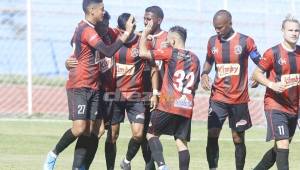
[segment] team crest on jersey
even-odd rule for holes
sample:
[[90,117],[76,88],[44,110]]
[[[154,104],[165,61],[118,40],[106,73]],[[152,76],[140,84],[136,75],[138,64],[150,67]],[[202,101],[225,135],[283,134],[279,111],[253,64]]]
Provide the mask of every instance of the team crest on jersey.
[[139,56],[139,50],[136,48],[132,48],[131,51],[131,56],[134,58]]
[[218,48],[216,47],[212,47],[211,50],[212,55],[213,54],[217,54],[218,52]]
[[285,85],[286,90],[287,89],[292,87],[300,85],[300,74],[285,74],[287,75],[282,75],[281,78],[281,83],[282,81]]
[[185,96],[187,95],[182,95],[179,99],[175,100],[174,105],[176,107],[187,109],[192,109],[193,105],[192,101],[188,100],[189,99]]
[[279,63],[277,64],[283,65],[287,63],[287,61],[283,58],[279,58],[277,62]]
[[240,65],[236,63],[234,64],[216,64],[217,70],[217,74],[219,78],[223,78],[227,76],[235,76],[240,74]]
[[234,48],[235,55],[236,54],[238,55],[242,53],[242,46],[240,45],[236,45]]

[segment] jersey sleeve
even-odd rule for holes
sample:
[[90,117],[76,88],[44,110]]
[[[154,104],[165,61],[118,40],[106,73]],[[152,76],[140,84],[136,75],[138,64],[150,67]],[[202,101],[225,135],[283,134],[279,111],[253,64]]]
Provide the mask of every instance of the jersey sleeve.
[[263,56],[259,62],[258,67],[264,71],[270,71],[272,69],[274,60],[273,53],[271,49],[270,49],[266,51]]
[[151,57],[155,60],[162,60],[167,61],[171,59],[172,55],[173,48],[171,47],[163,49],[152,50],[150,51],[151,55]]
[[206,61],[207,62],[211,65],[214,63],[214,56],[212,47],[211,42],[212,41],[210,38],[207,44],[207,48]]
[[257,49],[257,48],[253,39],[249,37],[248,37],[246,41],[247,46],[247,50],[252,61],[257,65],[259,62],[261,58],[261,56]]
[[96,48],[97,45],[101,42],[102,42],[101,38],[100,37],[94,29],[90,28],[89,28],[85,30],[84,39],[84,41],[85,39],[87,43],[94,48]]

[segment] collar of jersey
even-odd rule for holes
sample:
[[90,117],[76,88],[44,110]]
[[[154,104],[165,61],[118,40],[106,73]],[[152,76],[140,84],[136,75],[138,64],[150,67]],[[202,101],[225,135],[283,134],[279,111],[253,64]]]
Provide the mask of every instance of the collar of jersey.
[[93,28],[95,28],[95,26],[91,23],[85,19],[83,19],[83,21]]
[[157,37],[161,35],[165,32],[163,29],[162,31],[154,35],[151,36],[153,37]]
[[292,49],[289,49],[282,41],[281,45],[285,50],[289,52],[293,52],[296,51],[296,47]]
[[234,31],[233,35],[226,39],[222,39],[222,41],[229,41],[235,37],[237,33],[235,32]]

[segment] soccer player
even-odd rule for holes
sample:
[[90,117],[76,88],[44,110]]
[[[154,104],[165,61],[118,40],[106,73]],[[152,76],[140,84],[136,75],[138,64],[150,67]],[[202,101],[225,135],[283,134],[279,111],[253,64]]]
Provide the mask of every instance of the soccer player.
[[[211,90],[208,113],[208,132],[206,152],[208,164],[211,170],[218,169],[219,151],[218,141],[221,130],[227,116],[229,119],[229,125],[231,129],[233,141],[235,148],[236,170],[242,170],[244,167],[246,154],[245,137],[244,139],[245,131],[252,126],[248,108],[249,97],[248,92],[248,55],[255,63],[259,63],[260,55],[257,51],[256,47],[252,38],[243,34],[234,31],[232,27],[232,17],[229,11],[223,10],[218,10],[213,18],[213,24],[217,35],[210,37],[207,47],[207,54],[206,59],[201,77],[201,87],[206,90]],[[210,79],[208,75],[210,72],[214,63],[216,74],[211,88],[210,86]]]
[[[264,54],[253,74],[253,78],[261,84],[267,87],[264,100],[264,108],[267,121],[267,141],[274,140],[274,147],[267,151],[260,162],[255,168],[255,170],[265,170],[271,168],[275,162],[279,170],[289,170],[289,164],[288,158],[289,154],[289,144],[294,134],[297,124],[299,105],[300,71],[300,46],[296,45],[299,38],[300,30],[300,22],[289,15],[282,23],[283,42],[267,50]],[[266,76],[263,75],[266,71]]]
[[73,169],[85,169],[84,162],[88,151],[94,150],[98,144],[98,139],[97,134],[92,133],[93,129],[90,128],[94,121],[99,115],[98,113],[99,95],[98,88],[99,66],[95,60],[95,56],[94,51],[96,50],[101,52],[106,56],[111,57],[123,44],[127,39],[133,30],[134,24],[131,16],[126,25],[126,33],[121,36],[116,42],[109,46],[104,43],[96,32],[94,26],[103,19],[104,11],[104,3],[100,0],[83,0],[83,10],[86,18],[79,23],[72,38],[72,42],[74,49],[74,56],[78,61],[78,67],[69,70],[69,78],[66,85],[69,109],[69,117],[73,122],[72,128],[67,130],[58,142],[54,149],[48,153],[46,160],[43,166],[44,170],[50,170],[54,169],[55,162],[58,155],[67,147],[78,138],[74,154]]
[[[165,42],[166,41],[168,32],[161,29],[161,24],[163,20],[164,16],[163,10],[158,6],[150,6],[145,9],[144,18],[144,23],[145,27],[148,23],[148,22],[152,22],[153,26],[151,31],[148,37],[148,46],[147,44],[148,49],[154,50],[155,49],[159,49],[164,47],[163,42]],[[145,102],[145,106],[146,108],[145,112],[144,133],[144,137],[143,142],[141,146],[143,155],[143,157],[146,163],[145,170],[155,170],[155,167],[153,159],[151,157],[151,151],[149,147],[148,142],[146,138],[146,134],[148,129],[150,118],[151,115],[149,102]],[[159,84],[157,89],[153,88],[149,80],[154,78],[155,74],[151,74],[151,70],[149,69],[145,69],[144,78],[144,91],[150,93],[154,95],[159,95],[160,93],[159,92],[161,88],[163,73],[164,75],[164,69],[163,62],[160,60],[155,60],[159,73],[158,76],[159,80]]]
[[162,144],[159,139],[160,135],[165,134],[174,136],[179,154],[179,166],[180,170],[187,170],[189,166],[190,155],[188,150],[187,143],[190,139],[191,121],[193,105],[193,99],[200,80],[200,66],[198,57],[190,51],[185,49],[186,33],[186,29],[179,26],[172,27],[168,32],[167,41],[170,47],[164,49],[152,50],[147,50],[147,38],[152,28],[152,22],[149,22],[143,32],[140,42],[140,56],[150,59],[150,61],[157,60],[162,60],[165,66],[165,70],[159,103],[157,109],[152,112],[147,137],[152,154],[152,157],[157,164],[160,170],[168,168],[164,161]]
[[[131,169],[130,161],[132,160],[138,151],[140,146],[143,139],[143,132],[145,115],[144,97],[149,97],[144,95],[143,84],[143,80],[144,70],[150,63],[146,60],[139,57],[138,45],[140,37],[136,34],[132,33],[129,38],[127,42],[116,52],[114,56],[115,64],[115,68],[114,74],[115,78],[116,90],[114,94],[113,109],[112,107],[113,112],[111,122],[111,143],[115,145],[117,139],[119,135],[120,123],[124,121],[125,115],[125,110],[130,123],[132,132],[132,136],[128,144],[128,148],[126,156],[120,165],[122,169]],[[125,30],[125,25],[131,15],[127,13],[122,13],[118,18],[118,27],[121,35]],[[152,84],[156,90],[157,89],[158,83],[158,79],[156,80],[152,79]],[[153,98],[153,105],[156,105],[155,95]],[[155,67],[155,63],[152,63],[153,70]],[[113,167],[114,160],[109,160],[113,162],[112,163],[111,167]],[[159,72],[154,72],[157,74]],[[112,150],[115,152],[117,150]]]

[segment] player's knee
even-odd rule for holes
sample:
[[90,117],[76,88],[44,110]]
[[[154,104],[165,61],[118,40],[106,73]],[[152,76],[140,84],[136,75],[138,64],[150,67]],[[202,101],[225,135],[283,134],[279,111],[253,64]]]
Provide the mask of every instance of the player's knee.
[[232,138],[234,143],[237,144],[244,143],[244,132],[240,132],[242,133],[232,133]]
[[101,129],[101,127],[98,132],[98,138],[100,138],[104,135],[105,131],[105,129]]
[[285,139],[281,140],[277,140],[276,143],[277,148],[282,149],[289,149],[289,140],[288,139]]
[[210,128],[212,129],[208,129],[208,137],[212,137],[216,138],[219,137],[219,136],[221,129],[217,128]]

